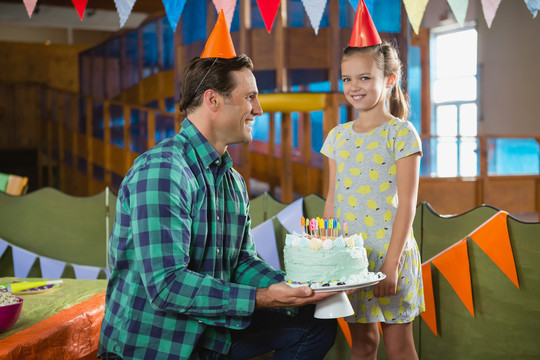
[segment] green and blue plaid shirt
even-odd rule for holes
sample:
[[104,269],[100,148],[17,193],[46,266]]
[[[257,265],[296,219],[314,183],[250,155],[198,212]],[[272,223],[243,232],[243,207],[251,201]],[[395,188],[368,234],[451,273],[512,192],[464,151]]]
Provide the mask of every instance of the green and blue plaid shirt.
[[137,158],[121,184],[117,201],[117,212],[109,243],[109,263],[111,274],[107,288],[105,314],[101,329],[99,353],[113,352],[125,359],[189,359],[196,345],[221,353],[227,353],[230,347],[230,329],[242,329],[248,326],[255,306],[256,288],[283,281],[282,273],[273,269],[257,257],[250,233],[249,201],[244,180],[232,167],[232,160],[227,152],[221,157],[189,120],[184,120],[179,134],[167,139]]

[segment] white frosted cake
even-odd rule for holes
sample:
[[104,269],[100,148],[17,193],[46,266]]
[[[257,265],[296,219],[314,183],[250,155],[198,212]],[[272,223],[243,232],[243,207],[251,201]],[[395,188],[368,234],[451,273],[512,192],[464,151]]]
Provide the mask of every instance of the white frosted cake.
[[340,236],[335,238],[315,236],[306,234],[301,234],[287,234],[284,250],[284,260],[287,282],[292,286],[309,286],[316,288],[329,287],[343,285],[351,285],[368,282],[378,278],[376,273],[368,272],[368,263],[367,254],[363,244],[363,240],[360,234],[347,237]]

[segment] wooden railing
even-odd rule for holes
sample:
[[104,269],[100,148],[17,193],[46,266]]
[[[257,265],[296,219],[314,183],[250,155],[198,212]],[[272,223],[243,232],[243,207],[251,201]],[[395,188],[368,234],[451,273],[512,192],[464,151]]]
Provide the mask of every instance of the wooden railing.
[[[40,148],[40,168],[45,170],[39,180],[40,186],[50,185],[72,195],[90,195],[100,192],[106,185],[117,191],[122,178],[140,153],[156,144],[156,132],[163,133],[162,121],[168,122],[169,131],[178,132],[181,120],[174,114],[144,107],[59,92],[50,89],[42,92],[44,98],[42,110],[42,140]],[[343,95],[336,93],[316,93],[302,94],[260,94],[260,101],[265,112],[270,114],[268,142],[254,141],[248,145],[230,146],[229,151],[235,163],[235,168],[247,179],[254,179],[267,184],[272,193],[277,194],[281,202],[290,203],[295,197],[316,193],[326,197],[327,187],[327,163],[320,154],[312,149],[311,138],[311,111],[323,110],[323,138],[341,120],[338,107],[346,105]],[[478,157],[480,172],[478,176],[445,178],[422,176],[420,182],[419,201],[427,201],[440,213],[459,213],[485,203],[519,214],[540,213],[540,178],[539,174],[518,176],[488,176],[488,140],[494,138],[523,138],[524,136],[508,136],[480,135],[478,139],[479,148]],[[281,112],[281,129],[279,145],[274,141],[276,133],[275,119],[277,112]],[[298,138],[294,139],[291,113],[298,113]],[[353,120],[354,112],[348,107],[346,120]],[[80,105],[85,107],[84,116],[80,116]],[[540,143],[540,136],[525,136],[535,139]],[[435,137],[422,136],[424,142]],[[117,138],[120,132],[122,141],[120,145]],[[130,121],[134,116],[138,117],[138,122]]]

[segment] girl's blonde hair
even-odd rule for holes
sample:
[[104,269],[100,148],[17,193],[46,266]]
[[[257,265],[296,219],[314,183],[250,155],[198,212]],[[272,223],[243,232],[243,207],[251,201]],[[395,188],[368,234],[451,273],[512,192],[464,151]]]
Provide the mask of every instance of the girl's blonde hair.
[[395,47],[390,43],[385,41],[381,44],[367,47],[347,47],[344,51],[343,59],[345,59],[356,54],[370,54],[376,63],[378,68],[382,70],[385,78],[395,73],[396,77],[396,81],[387,98],[389,110],[392,115],[403,120],[407,120],[409,115],[409,103],[408,99],[401,89],[400,82],[402,74],[402,64]]

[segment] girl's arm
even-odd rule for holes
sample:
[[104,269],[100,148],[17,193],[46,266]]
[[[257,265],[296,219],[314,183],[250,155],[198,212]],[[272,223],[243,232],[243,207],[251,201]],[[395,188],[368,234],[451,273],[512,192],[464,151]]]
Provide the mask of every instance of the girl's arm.
[[335,185],[336,177],[336,164],[335,160],[328,158],[329,166],[329,172],[328,191],[325,204],[324,210],[323,217],[329,219],[335,217],[334,212]]
[[397,182],[398,204],[397,210],[394,221],[391,238],[385,261],[380,271],[384,273],[387,277],[373,288],[375,297],[381,297],[395,294],[397,285],[399,264],[406,242],[409,237],[414,218],[417,198],[419,178],[420,156],[420,152],[401,159],[397,160]]

